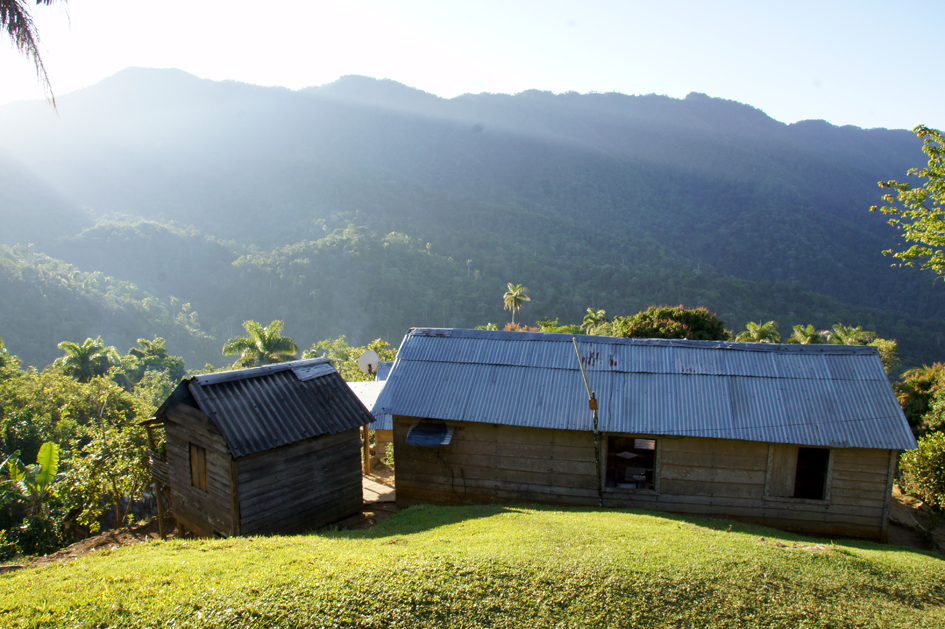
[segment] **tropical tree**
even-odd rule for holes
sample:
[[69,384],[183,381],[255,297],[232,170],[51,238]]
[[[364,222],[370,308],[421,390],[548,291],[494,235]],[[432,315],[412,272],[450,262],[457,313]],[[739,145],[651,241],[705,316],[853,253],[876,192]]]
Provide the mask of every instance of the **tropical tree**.
[[657,338],[703,340],[727,340],[728,334],[724,328],[724,322],[704,307],[688,309],[681,305],[676,307],[660,306],[652,306],[646,310],[629,317],[615,317],[612,323],[612,335],[617,336],[639,338]]
[[103,340],[101,336],[95,339],[87,338],[81,345],[71,342],[65,341],[58,344],[58,348],[64,351],[65,355],[57,359],[53,364],[61,367],[65,373],[83,383],[88,382],[94,377],[105,375],[111,366],[120,364],[121,359],[120,355],[114,347],[105,345]]
[[[33,62],[38,78],[55,106],[55,101],[48,76],[40,54],[40,39],[27,0],[0,0],[0,27],[8,36],[17,50]],[[35,0],[35,4],[49,5],[54,4],[57,0]],[[67,0],[61,0],[63,4]]]
[[865,345],[875,340],[877,336],[874,332],[864,331],[861,326],[854,327],[850,326],[844,326],[841,322],[833,325],[830,330],[825,331],[826,342],[831,344],[854,345]]
[[293,359],[298,354],[299,350],[296,344],[292,339],[281,335],[284,323],[280,320],[274,320],[269,325],[264,327],[254,320],[248,320],[242,324],[248,336],[230,338],[224,345],[222,351],[223,355],[240,355],[233,366],[240,368],[253,367],[282,362]]
[[30,505],[30,515],[39,515],[46,512],[47,501],[52,494],[52,487],[58,473],[60,448],[55,442],[46,442],[40,448],[35,465],[26,466],[14,456],[9,457],[5,462],[10,480],[14,482],[20,494]]
[[602,309],[596,309],[592,307],[587,309],[587,313],[584,317],[580,328],[585,334],[594,335],[605,324],[610,323],[606,317],[606,311]]
[[780,335],[777,329],[779,324],[775,321],[769,321],[764,323],[751,321],[746,324],[746,330],[742,331],[735,337],[735,341],[740,342],[771,343],[780,343]]
[[504,309],[512,311],[512,322],[514,325],[514,317],[516,312],[521,312],[523,303],[530,300],[527,294],[527,289],[519,284],[508,283],[508,291],[503,295],[504,305]]
[[884,250],[883,255],[891,254],[902,261],[901,265],[914,266],[919,263],[923,269],[930,269],[940,275],[945,274],[945,213],[945,137],[941,131],[920,125],[912,129],[923,141],[923,151],[928,157],[927,167],[921,169],[915,168],[909,170],[907,175],[925,178],[925,182],[919,187],[894,180],[878,182],[880,187],[892,191],[882,197],[887,206],[871,206],[870,211],[878,211],[890,216],[888,223],[901,231],[906,242],[918,243],[903,251]]
[[812,325],[803,326],[799,324],[794,326],[792,335],[788,338],[786,342],[792,344],[824,344],[824,339],[820,332]]
[[142,377],[144,372],[151,371],[167,371],[169,378],[173,381],[179,380],[185,375],[185,362],[182,358],[170,355],[165,346],[165,339],[155,336],[152,341],[142,337],[137,340],[138,346],[128,349],[128,356],[135,358],[142,372],[138,377]]

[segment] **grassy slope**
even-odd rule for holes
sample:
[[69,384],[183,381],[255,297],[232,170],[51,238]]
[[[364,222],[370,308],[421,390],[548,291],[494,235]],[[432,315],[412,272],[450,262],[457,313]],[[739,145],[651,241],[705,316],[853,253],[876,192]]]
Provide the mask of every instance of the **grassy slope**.
[[67,564],[0,577],[0,626],[360,627],[860,627],[943,627],[945,618],[945,563],[930,555],[862,542],[829,543],[823,551],[790,547],[811,541],[763,528],[717,521],[654,516],[627,512],[490,506],[455,508],[415,507],[368,532],[342,532],[309,536],[157,543],[105,552]]

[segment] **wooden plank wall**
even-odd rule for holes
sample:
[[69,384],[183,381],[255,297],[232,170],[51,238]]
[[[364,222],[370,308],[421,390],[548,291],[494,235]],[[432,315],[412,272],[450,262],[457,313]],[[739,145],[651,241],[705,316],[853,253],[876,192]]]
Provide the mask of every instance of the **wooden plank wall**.
[[[223,437],[206,415],[199,410],[179,403],[168,410],[165,422],[167,459],[170,477],[172,512],[198,534],[210,535],[216,532],[226,536],[235,534],[232,512],[231,487],[231,458]],[[191,485],[190,442],[205,448],[208,486],[205,492]]]
[[239,493],[240,530],[243,535],[296,532],[321,527],[360,511],[362,503],[361,460],[360,440],[358,430],[354,429],[341,433],[311,439],[278,449],[237,459],[237,470]]
[[535,429],[487,424],[446,422],[456,427],[450,445],[439,448],[422,448],[405,445],[406,433],[418,419],[395,417],[394,428],[395,469],[398,507],[425,502],[453,504],[512,500],[572,504],[597,504],[597,488],[592,433]]
[[[605,505],[662,510],[678,513],[727,517],[793,531],[826,535],[836,535],[880,539],[883,530],[885,497],[889,471],[889,451],[866,449],[832,449],[830,471],[827,483],[828,500],[818,501],[778,497],[777,493],[784,493],[784,473],[779,471],[782,448],[764,443],[694,438],[675,439],[663,438],[660,442],[661,491],[659,495],[646,495],[614,489],[605,489]],[[769,478],[769,447],[775,461]],[[766,482],[772,485],[766,495]]]
[[[696,438],[658,438],[659,493],[615,488],[604,489],[605,507],[653,509],[679,513],[733,518],[800,532],[873,538],[879,538],[883,529],[885,494],[888,482],[890,454],[889,450],[833,449],[827,501],[808,501],[765,495],[769,464],[769,443]],[[432,449],[405,445],[406,431],[419,419],[396,416],[394,424],[397,500],[399,507],[424,502],[447,504],[501,501],[520,501],[597,506],[597,495],[592,433],[455,422],[445,422],[456,427],[450,446]]]

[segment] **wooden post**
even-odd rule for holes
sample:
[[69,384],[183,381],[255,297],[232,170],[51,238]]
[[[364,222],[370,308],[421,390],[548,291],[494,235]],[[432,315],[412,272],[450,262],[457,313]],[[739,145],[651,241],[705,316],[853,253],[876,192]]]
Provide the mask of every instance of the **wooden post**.
[[370,447],[369,425],[362,426],[363,454],[363,472],[366,476],[371,474]]
[[[163,484],[156,478],[152,476],[152,480],[155,491],[155,497],[157,506],[159,525],[159,534],[162,540],[166,540],[165,519],[165,515],[163,501]],[[156,443],[153,431],[153,427],[150,423],[145,425],[151,454],[156,453]]]

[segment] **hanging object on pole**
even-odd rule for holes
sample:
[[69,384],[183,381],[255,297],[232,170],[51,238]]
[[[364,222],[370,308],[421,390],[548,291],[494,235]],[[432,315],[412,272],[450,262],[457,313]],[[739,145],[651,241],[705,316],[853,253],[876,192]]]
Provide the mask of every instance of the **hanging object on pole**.
[[601,475],[601,453],[598,414],[598,401],[596,397],[596,393],[590,389],[583,362],[577,343],[576,338],[572,337],[573,342],[579,365],[588,395],[589,408],[593,414],[593,421],[594,443],[598,497],[599,507],[603,507],[603,485]]

